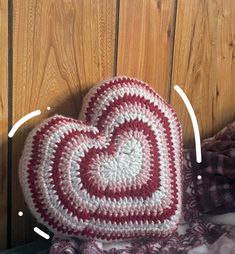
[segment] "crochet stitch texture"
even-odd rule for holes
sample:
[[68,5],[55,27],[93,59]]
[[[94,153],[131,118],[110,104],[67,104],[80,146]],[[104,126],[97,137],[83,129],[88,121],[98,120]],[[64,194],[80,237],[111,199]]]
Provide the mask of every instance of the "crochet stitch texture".
[[56,234],[107,241],[114,240],[133,239],[141,237],[165,237],[172,233],[176,228],[181,215],[181,194],[182,142],[181,127],[174,110],[152,89],[144,82],[128,77],[115,77],[92,88],[85,97],[82,109],[78,120],[58,115],[48,118],[31,131],[26,141],[19,167],[19,175],[25,199],[32,213],[38,221],[46,226]]

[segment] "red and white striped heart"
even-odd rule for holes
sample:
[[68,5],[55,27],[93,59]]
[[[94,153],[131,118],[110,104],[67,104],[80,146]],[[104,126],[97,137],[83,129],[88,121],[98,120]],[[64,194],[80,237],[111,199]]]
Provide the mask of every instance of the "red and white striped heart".
[[145,83],[128,77],[118,77],[102,83],[91,89],[85,98],[79,120],[56,115],[44,121],[29,134],[20,162],[20,180],[26,201],[35,217],[55,233],[84,238],[90,238],[104,240],[112,240],[131,239],[141,237],[164,237],[170,234],[176,229],[181,213],[181,182],[182,150],[181,127],[173,109]]

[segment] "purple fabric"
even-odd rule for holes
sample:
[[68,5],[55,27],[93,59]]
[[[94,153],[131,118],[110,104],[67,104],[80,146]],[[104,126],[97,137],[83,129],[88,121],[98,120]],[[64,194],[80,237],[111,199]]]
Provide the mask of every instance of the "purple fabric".
[[[198,200],[200,210],[202,213],[213,214],[221,214],[231,212],[235,212],[235,122],[226,127],[213,137],[209,139],[204,140],[202,144],[202,164],[195,164],[195,159],[191,155],[191,160],[193,164],[193,171],[196,175],[194,175],[195,183],[195,189]],[[201,179],[200,181],[197,179],[197,175],[201,175]],[[192,151],[193,156],[195,151]]]
[[79,247],[79,246],[76,240],[70,239],[57,239],[55,238],[52,243],[51,250],[50,248],[50,253],[59,254],[74,254],[78,253],[77,251]]
[[[194,154],[193,150],[184,150],[183,193],[183,212],[181,222],[176,232],[170,238],[163,240],[138,240],[131,242],[115,244],[104,244],[93,241],[78,241],[74,239],[65,240],[55,237],[51,248],[50,254],[74,254],[78,253],[85,254],[151,254],[155,253],[160,254],[209,253],[214,248],[224,250],[222,246],[228,249],[234,246],[235,240],[235,226],[225,225],[216,225],[205,220],[201,217],[205,213],[224,213],[230,211],[234,211],[234,185],[235,155],[235,123],[229,126],[220,132],[214,137],[203,142],[203,163],[199,165],[195,163]],[[199,248],[204,248],[204,252],[199,252]],[[199,174],[202,178],[198,179]]]

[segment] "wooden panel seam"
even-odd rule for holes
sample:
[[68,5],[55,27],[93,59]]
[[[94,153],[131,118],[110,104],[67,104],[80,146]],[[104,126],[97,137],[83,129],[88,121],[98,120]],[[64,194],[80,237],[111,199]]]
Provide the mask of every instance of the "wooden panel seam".
[[[234,55],[235,43],[235,28],[234,24],[235,18],[235,1],[231,0],[226,1],[212,0],[204,1],[200,0],[196,1],[192,0],[186,1],[182,0],[178,0],[177,10],[176,27],[172,77],[172,82],[180,85],[188,97],[194,109],[198,122],[202,139],[209,137],[228,124],[235,120],[235,103],[234,99],[235,87],[235,78],[234,74],[235,70],[235,59]],[[184,144],[191,147],[194,144],[193,139],[194,135],[191,120],[185,106],[177,94],[171,90],[171,105],[175,107],[183,127],[184,139]]]
[[118,53],[118,49],[119,29],[119,25],[120,9],[120,0],[116,0],[116,20],[115,33],[115,37],[114,54],[114,72],[113,70],[114,75],[112,76],[117,76],[117,69]]
[[[8,134],[12,127],[12,102],[13,98],[12,93],[12,79],[13,71],[12,73],[13,59],[13,54],[12,50],[13,42],[12,40],[13,36],[13,0],[9,0],[8,3]],[[7,161],[8,179],[8,183],[7,190],[8,188],[7,211],[7,215],[8,213],[7,220],[7,248],[11,248],[12,247],[11,242],[11,230],[12,226],[11,222],[12,222],[11,218],[12,208],[12,180],[11,182],[12,176],[12,158],[13,160],[12,153],[12,138],[8,138],[8,152]]]
[[8,129],[8,0],[0,0],[0,61],[0,250],[6,249],[7,245],[7,215],[8,217],[7,210],[7,180],[8,182],[7,175],[7,145],[8,137],[7,139]]
[[168,100],[171,105],[171,96],[173,90],[174,92],[174,85],[176,85],[172,83],[173,68],[174,54],[175,41],[176,33],[176,24],[177,14],[178,4],[178,0],[175,0],[175,3],[173,23],[172,40],[171,57],[170,64],[169,79],[168,90],[169,88],[168,95]]
[[176,1],[159,1],[151,0],[147,1],[137,0],[133,1],[127,0],[120,0],[120,7],[119,29],[118,48],[117,75],[124,75],[134,77],[143,80],[153,87],[161,96],[167,100],[169,99],[169,90],[172,53],[172,41],[174,33],[174,21]]

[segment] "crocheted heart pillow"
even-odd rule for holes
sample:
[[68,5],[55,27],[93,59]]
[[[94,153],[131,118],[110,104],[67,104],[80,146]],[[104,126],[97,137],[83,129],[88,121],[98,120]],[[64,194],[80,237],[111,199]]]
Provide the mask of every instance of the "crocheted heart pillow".
[[29,134],[20,162],[20,180],[26,201],[31,211],[38,221],[46,226],[56,234],[109,241],[145,237],[166,237],[176,229],[181,213],[181,182],[182,150],[181,127],[174,110],[144,82],[126,77],[117,77],[100,84],[92,89],[85,98],[79,120],[56,115],[44,121]]

